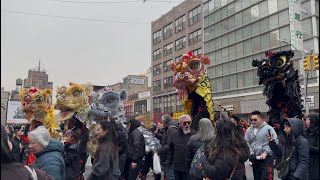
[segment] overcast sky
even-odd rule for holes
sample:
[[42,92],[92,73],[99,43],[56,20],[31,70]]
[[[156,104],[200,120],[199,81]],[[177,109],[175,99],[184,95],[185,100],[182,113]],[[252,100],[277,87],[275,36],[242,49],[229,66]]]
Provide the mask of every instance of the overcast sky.
[[[27,78],[27,73],[29,69],[38,67],[39,58],[41,62],[41,69],[45,69],[49,75],[49,81],[54,81],[54,91],[58,85],[65,85],[70,81],[78,83],[92,82],[93,84],[102,85],[114,84],[121,81],[123,77],[129,74],[142,74],[146,72],[151,63],[151,22],[157,19],[180,3],[176,0],[169,2],[148,2],[144,3],[140,2],[128,2],[140,0],[76,0],[72,1],[54,0],[1,0],[1,87],[5,87],[5,91],[15,89],[15,80],[18,78]],[[75,3],[81,1],[85,3]]]

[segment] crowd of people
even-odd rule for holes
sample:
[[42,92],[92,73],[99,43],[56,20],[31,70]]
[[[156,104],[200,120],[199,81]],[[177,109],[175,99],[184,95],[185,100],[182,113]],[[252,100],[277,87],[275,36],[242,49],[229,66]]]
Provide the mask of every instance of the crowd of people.
[[[146,151],[146,141],[144,135],[139,128],[143,124],[135,118],[128,118],[125,125],[111,120],[99,122],[95,129],[95,133],[98,145],[94,153],[90,154],[92,159],[92,170],[87,179],[92,180],[134,180],[138,178],[146,180],[148,174],[153,167],[153,157],[159,154],[162,173],[154,171],[153,176],[155,180],[165,179],[172,180],[196,180],[205,178],[209,180],[222,180],[226,179],[243,180],[247,179],[245,163],[248,159],[252,164],[252,172],[255,180],[265,179],[269,180],[274,179],[274,171],[280,163],[288,159],[288,172],[281,179],[294,180],[312,180],[319,179],[319,114],[311,113],[303,120],[296,118],[286,118],[281,124],[279,133],[275,131],[273,127],[263,120],[262,114],[258,111],[252,111],[250,118],[251,127],[247,128],[241,125],[239,117],[220,114],[214,126],[208,118],[202,118],[196,127],[191,127],[192,118],[188,115],[183,115],[176,121],[168,114],[163,115],[161,123],[152,126],[149,130],[160,142],[161,146],[151,151]],[[61,132],[62,136],[60,140],[52,139],[47,129],[41,126],[29,131],[27,126],[23,129],[17,125],[12,126],[1,126],[1,179],[30,179],[49,180],[53,179],[60,180],[84,180],[85,164],[89,156],[86,150],[88,139],[88,134],[85,127],[76,125],[65,132]],[[194,166],[200,160],[201,167]]]

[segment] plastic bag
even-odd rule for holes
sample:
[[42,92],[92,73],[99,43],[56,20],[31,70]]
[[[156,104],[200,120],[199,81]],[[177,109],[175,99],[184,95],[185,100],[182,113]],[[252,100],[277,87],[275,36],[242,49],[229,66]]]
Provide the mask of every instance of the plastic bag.
[[153,173],[156,174],[160,174],[161,172],[161,167],[159,155],[156,153],[154,153],[153,158]]

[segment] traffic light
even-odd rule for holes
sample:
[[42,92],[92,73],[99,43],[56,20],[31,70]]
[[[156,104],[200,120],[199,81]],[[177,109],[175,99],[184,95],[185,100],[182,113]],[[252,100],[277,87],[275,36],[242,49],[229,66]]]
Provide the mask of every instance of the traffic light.
[[304,70],[307,71],[311,70],[311,59],[309,55],[308,56],[304,58],[303,63],[304,61]]
[[313,55],[314,71],[315,70],[319,70],[319,62],[318,55]]

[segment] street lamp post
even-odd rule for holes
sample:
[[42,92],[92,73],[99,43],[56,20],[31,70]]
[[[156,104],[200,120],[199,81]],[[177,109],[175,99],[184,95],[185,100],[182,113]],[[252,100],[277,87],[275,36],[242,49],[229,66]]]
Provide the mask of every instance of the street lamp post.
[[[307,96],[308,80],[308,75],[309,71],[303,71],[304,73],[303,72],[304,84],[304,97],[305,95],[304,100],[305,104],[306,114],[309,114],[309,104],[307,100]],[[287,44],[289,44],[297,51],[302,55],[301,60],[302,63],[303,61],[305,56],[305,52],[303,51],[298,50],[294,45],[289,43],[288,41],[284,40],[281,41]]]

